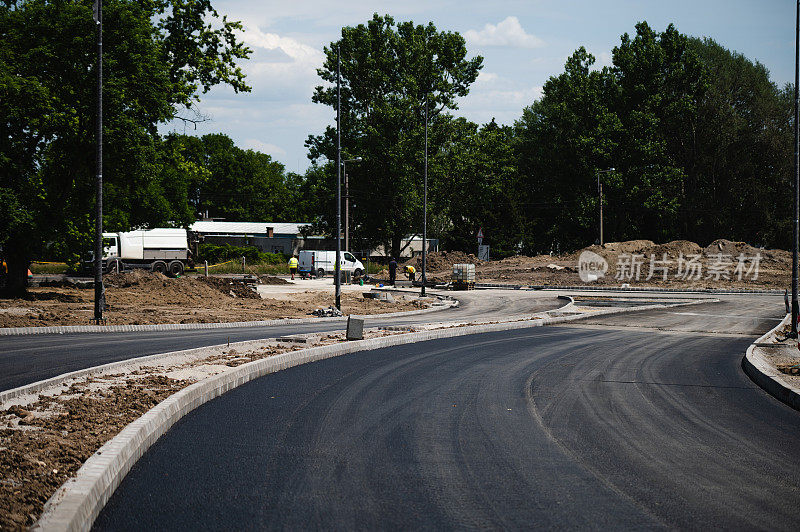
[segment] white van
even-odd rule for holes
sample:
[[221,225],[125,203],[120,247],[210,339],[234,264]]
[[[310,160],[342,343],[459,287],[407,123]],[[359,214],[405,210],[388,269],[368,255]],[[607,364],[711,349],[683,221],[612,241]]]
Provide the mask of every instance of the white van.
[[[309,276],[323,277],[328,274],[333,274],[335,267],[336,251],[328,251],[304,250],[299,252],[299,271],[301,278],[305,278]],[[340,267],[343,272],[352,272],[354,277],[359,277],[364,274],[365,270],[363,264],[350,253],[346,251],[342,251],[340,257]]]

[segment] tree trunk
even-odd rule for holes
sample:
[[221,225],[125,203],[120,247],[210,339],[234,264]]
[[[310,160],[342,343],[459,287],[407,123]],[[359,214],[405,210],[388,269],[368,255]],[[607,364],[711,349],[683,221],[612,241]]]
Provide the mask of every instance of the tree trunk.
[[30,262],[29,258],[10,253],[4,257],[7,263],[8,269],[8,273],[3,275],[4,279],[0,283],[0,293],[4,297],[19,297],[25,295],[27,290],[28,280],[27,275]]
[[402,235],[397,234],[393,234],[391,240],[391,257],[392,257],[399,261],[400,259],[401,244],[402,240]]

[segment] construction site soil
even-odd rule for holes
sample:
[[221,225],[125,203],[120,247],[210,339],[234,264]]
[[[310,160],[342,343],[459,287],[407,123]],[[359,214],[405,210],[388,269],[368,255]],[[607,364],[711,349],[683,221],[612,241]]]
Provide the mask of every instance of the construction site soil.
[[[704,289],[787,289],[791,282],[791,253],[781,250],[755,248],[745,243],[719,239],[704,248],[693,242],[681,240],[658,244],[648,240],[637,240],[594,245],[565,255],[514,256],[492,261],[478,261],[475,255],[461,252],[432,252],[427,255],[426,276],[429,282],[444,283],[450,281],[453,264],[467,263],[476,264],[476,282],[534,286],[564,286],[585,285],[647,287]],[[579,259],[584,251],[594,252],[605,260],[608,268],[604,275],[593,281],[584,281],[579,274]],[[418,256],[402,264],[414,266],[420,279],[423,260]],[[376,276],[380,279],[388,279],[388,270],[383,270]]]
[[[137,270],[133,272],[105,275],[107,309],[104,316],[108,325],[127,324],[201,323],[251,321],[287,318],[306,318],[316,309],[329,306],[332,302],[331,294],[319,291],[309,291],[291,294],[291,300],[263,298],[246,283],[240,280],[221,277],[191,277],[171,278],[158,273]],[[26,298],[0,299],[0,327],[14,327],[84,325],[92,323],[94,290],[71,287],[30,288]],[[342,296],[342,311],[346,314],[376,314],[425,308],[428,304],[415,300],[396,299],[394,303],[363,298],[360,292],[353,294],[345,292]],[[267,277],[263,284],[289,284],[284,279]]]

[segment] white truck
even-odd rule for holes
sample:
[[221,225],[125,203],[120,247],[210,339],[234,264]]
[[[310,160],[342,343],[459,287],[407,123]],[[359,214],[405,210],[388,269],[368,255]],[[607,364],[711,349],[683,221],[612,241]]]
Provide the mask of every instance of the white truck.
[[[333,274],[335,267],[336,251],[331,251],[304,250],[299,252],[299,272],[302,279],[310,276],[323,277],[327,274]],[[340,267],[343,272],[352,272],[353,277],[357,278],[364,274],[365,270],[363,264],[350,253],[346,251],[342,251],[340,257]]]
[[125,232],[103,234],[104,240],[103,267],[106,272],[120,272],[127,269],[138,268],[148,269],[152,271],[176,276],[182,274],[186,266],[192,266],[192,254],[190,248],[189,234],[185,229],[165,228],[148,229]]

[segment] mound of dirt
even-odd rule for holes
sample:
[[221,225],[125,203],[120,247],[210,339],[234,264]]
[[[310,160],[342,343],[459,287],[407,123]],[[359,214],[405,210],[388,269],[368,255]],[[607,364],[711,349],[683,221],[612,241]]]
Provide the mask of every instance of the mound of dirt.
[[171,279],[166,276],[157,272],[152,272],[142,269],[135,269],[129,272],[108,274],[103,276],[103,282],[106,287],[120,288],[137,287],[155,287],[159,285],[164,286],[166,282]]
[[291,284],[286,280],[278,277],[267,275],[262,275],[258,277],[261,284],[272,285],[282,285]]
[[[452,271],[453,264],[473,264],[477,262],[476,258],[473,254],[469,254],[459,251],[443,251],[427,253],[426,262],[426,272],[437,272]],[[421,255],[409,260],[402,265],[409,265],[413,266],[420,272],[423,264]]]
[[700,255],[704,250],[697,244],[693,242],[685,240],[676,240],[667,243],[654,246],[651,251],[658,258],[662,257],[665,253],[670,257],[678,257],[682,254],[685,258],[691,255]]
[[739,254],[743,254],[746,256],[754,256],[760,251],[744,242],[736,242],[724,239],[717,239],[706,247],[703,252],[707,255],[715,255],[720,254],[730,255],[736,258]]
[[262,299],[259,295],[244,282],[240,280],[215,277],[199,277],[198,280],[216,289],[224,294],[234,297],[248,299]]
[[646,240],[629,240],[631,241],[613,242],[605,243],[602,249],[605,249],[615,253],[640,253],[651,250],[655,245],[654,241]]

